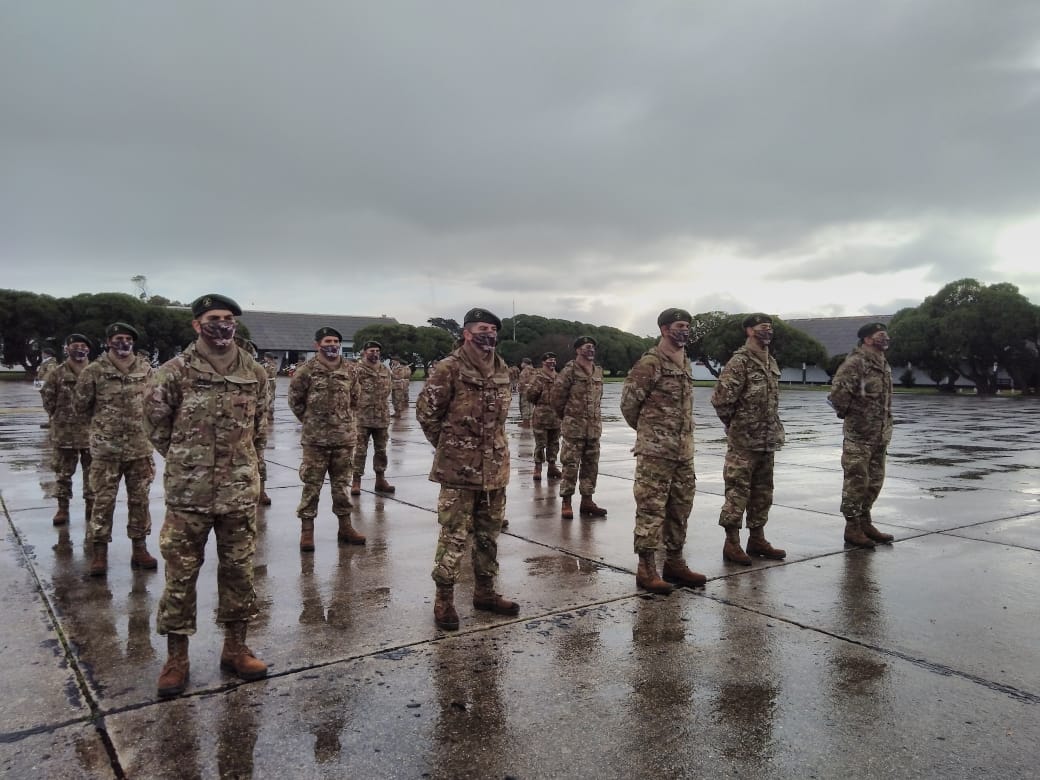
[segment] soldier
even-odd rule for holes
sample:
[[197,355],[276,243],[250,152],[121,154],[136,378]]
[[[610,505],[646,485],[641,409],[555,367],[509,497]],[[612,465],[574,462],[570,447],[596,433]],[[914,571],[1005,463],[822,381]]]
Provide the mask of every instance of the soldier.
[[[41,391],[47,378],[58,366],[56,359],[54,350],[48,347],[41,350],[41,362],[37,369],[36,377],[34,382],[34,386]],[[38,426],[44,430],[50,428],[51,424],[49,419]]]
[[188,637],[196,632],[196,583],[211,528],[216,535],[218,592],[217,622],[225,625],[225,638],[219,666],[247,681],[265,676],[268,670],[245,643],[248,621],[256,616],[256,596],[252,582],[259,480],[257,452],[262,451],[266,432],[267,375],[263,368],[234,343],[236,318],[242,311],[232,299],[212,293],[192,302],[192,326],[199,337],[180,354],[157,369],[144,404],[149,437],[166,462],[164,477],[167,512],[160,534],[160,551],[166,563],[166,586],[158,606],[157,633],[167,636],[168,658],[157,681],[159,697],[177,696],[185,690],[189,674]]
[[582,336],[574,341],[575,358],[566,365],[560,373],[552,389],[551,401],[556,414],[561,418],[562,446],[561,460],[563,468],[560,495],[562,499],[561,518],[573,519],[572,498],[577,483],[581,497],[579,511],[582,516],[605,517],[608,511],[596,505],[593,498],[597,482],[602,428],[601,404],[603,392],[603,369],[594,363],[597,343],[592,337]]
[[526,390],[535,371],[532,360],[526,357],[521,360],[521,370],[516,382],[519,395],[519,402],[521,417],[521,426],[526,427],[531,424],[532,413],[533,407],[526,397]]
[[[629,373],[622,388],[621,411],[626,421],[637,433],[634,453],[637,457],[634,491],[636,506],[634,548],[639,558],[636,586],[656,593],[668,594],[673,589],[669,582],[693,587],[705,585],[706,577],[689,569],[684,561],[683,552],[696,486],[694,462],[692,366],[685,350],[690,336],[691,315],[683,309],[671,308],[661,312],[658,318],[660,337],[658,344],[643,355]],[[662,579],[657,573],[655,555],[662,538],[666,553]]]
[[853,546],[871,548],[877,543],[890,544],[895,537],[880,531],[872,524],[871,509],[880,492],[884,480],[887,450],[892,434],[892,386],[891,369],[884,354],[891,346],[887,328],[883,323],[875,322],[863,326],[858,330],[859,345],[849,354],[834,376],[828,400],[844,424],[842,463],[844,474],[841,509],[846,521],[844,541]]
[[79,376],[88,364],[91,341],[85,336],[74,332],[65,339],[66,360],[55,370],[49,373],[41,389],[42,402],[51,423],[50,437],[54,455],[53,464],[56,475],[58,509],[52,520],[54,526],[66,525],[70,519],[70,501],[72,497],[72,477],[79,461],[81,465],[82,491],[85,502],[85,517],[88,523],[92,512],[94,496],[89,477],[91,458],[89,446],[90,418],[86,415],[77,413],[75,406],[75,388]]
[[[744,565],[752,565],[751,555],[777,560],[785,558],[785,551],[771,546],[763,534],[773,498],[774,452],[783,446],[785,434],[778,412],[780,367],[768,351],[773,338],[772,318],[757,312],[745,318],[742,323],[746,341],[733,355],[722,370],[710,401],[726,430],[728,443],[724,466],[725,500],[718,520],[726,535],[723,550],[723,560]],[[740,528],[745,509],[749,537],[746,554],[740,545]]]
[[511,392],[514,394],[518,392],[518,382],[520,374],[520,366],[514,365],[509,367],[510,382]]
[[360,391],[355,374],[355,368],[342,357],[341,333],[330,327],[321,327],[315,334],[316,357],[297,370],[290,383],[288,399],[290,409],[303,424],[301,440],[303,453],[299,473],[304,486],[297,514],[301,521],[300,551],[314,552],[314,527],[320,492],[327,473],[330,479],[334,514],[338,517],[338,541],[342,544],[365,545],[366,538],[353,529],[350,518],[352,506],[349,495],[354,466],[353,459],[357,438],[355,413]]
[[552,388],[556,378],[556,354],[551,352],[545,352],[541,358],[541,369],[533,372],[527,385],[526,396],[532,407],[531,417],[535,440],[535,463],[533,475],[534,481],[542,481],[542,462],[548,462],[547,477],[551,480],[558,479],[563,475],[556,463],[560,445],[560,420],[550,404]]
[[409,388],[412,372],[412,365],[405,363],[398,355],[391,358],[390,367],[392,378],[392,404],[395,417],[401,417],[408,406],[409,398]]
[[441,484],[437,513],[440,529],[432,577],[436,584],[434,623],[443,630],[457,630],[460,621],[454,605],[454,586],[470,535],[474,536],[472,563],[475,580],[473,607],[503,615],[518,615],[519,605],[500,596],[494,589],[494,580],[498,573],[497,541],[505,516],[506,488],[509,478],[509,447],[504,428],[511,401],[508,368],[495,351],[500,320],[486,309],[475,308],[465,314],[462,345],[439,363],[437,370],[417,399],[416,417],[427,439],[437,449],[429,479]]
[[106,328],[107,349],[98,359],[83,369],[77,381],[75,393],[75,412],[90,418],[90,451],[92,460],[89,477],[94,497],[90,523],[93,551],[89,572],[91,576],[104,576],[107,572],[108,545],[112,540],[113,516],[120,478],[124,479],[127,495],[127,532],[132,544],[131,568],[157,569],[157,560],[148,553],[146,543],[151,530],[148,493],[155,474],[152,449],[144,430],[142,405],[146,382],[152,371],[150,363],[134,353],[134,342],[140,337],[136,329],[126,323],[116,322]]
[[375,491],[394,494],[396,488],[385,480],[385,471],[388,463],[387,452],[389,417],[388,400],[392,390],[392,376],[390,370],[381,363],[381,343],[367,340],[362,349],[362,358],[355,366],[356,378],[360,388],[360,393],[356,416],[358,428],[356,447],[354,457],[354,476],[350,495],[361,495],[361,479],[365,468],[369,438],[373,440],[373,466],[376,476]]

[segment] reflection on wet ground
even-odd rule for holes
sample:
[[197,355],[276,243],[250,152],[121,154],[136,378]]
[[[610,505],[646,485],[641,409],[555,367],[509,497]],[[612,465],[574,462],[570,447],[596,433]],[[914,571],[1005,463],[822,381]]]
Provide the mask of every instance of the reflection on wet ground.
[[[818,391],[784,390],[781,407],[789,442],[778,455],[770,539],[788,549],[788,560],[735,568],[721,561],[720,507],[725,436],[701,387],[696,394],[698,493],[690,523],[686,559],[711,578],[705,590],[653,598],[634,589],[631,432],[617,414],[620,384],[607,384],[598,502],[610,510],[606,520],[559,520],[558,484],[531,481],[533,437],[513,413],[508,428],[514,458],[497,588],[522,604],[519,618],[504,618],[471,609],[472,577],[466,569],[455,592],[463,630],[447,635],[433,627],[431,565],[436,535],[436,486],[426,479],[432,453],[410,411],[391,425],[390,475],[398,490],[392,498],[363,491],[352,519],[370,541],[366,547],[338,547],[327,490],[321,500],[313,555],[298,552],[299,427],[285,405],[286,384],[280,380],[275,424],[266,455],[273,506],[260,511],[255,583],[263,611],[250,629],[250,645],[272,666],[269,679],[246,685],[220,671],[215,612],[215,556],[212,546],[199,583],[199,632],[191,641],[191,681],[187,697],[156,702],[154,686],[166,649],[153,624],[164,574],[129,570],[121,497],[108,578],[92,580],[77,476],[70,526],[53,529],[53,482],[38,396],[31,385],[0,383],[0,494],[9,530],[0,543],[5,629],[0,648],[0,770],[5,776],[146,777],[691,777],[717,773],[756,777],[913,776],[1027,776],[1034,770],[1040,713],[1035,605],[1040,602],[1040,424],[1035,399],[896,396],[897,426],[875,522],[897,536],[897,544],[873,552],[845,550],[840,539],[841,428]],[[152,486],[153,541],[163,514],[161,478]]]

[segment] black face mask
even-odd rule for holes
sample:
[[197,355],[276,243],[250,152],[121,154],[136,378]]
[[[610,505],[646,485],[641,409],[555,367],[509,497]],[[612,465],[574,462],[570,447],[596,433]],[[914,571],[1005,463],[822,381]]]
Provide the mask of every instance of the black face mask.
[[497,343],[497,333],[484,332],[482,333],[472,333],[472,341],[477,348],[485,352],[493,352]]
[[201,322],[200,328],[202,333],[216,346],[225,347],[232,343],[238,325],[234,322],[220,321]]
[[77,362],[85,360],[89,354],[89,350],[81,349],[69,349],[67,352],[69,358]]
[[341,347],[338,345],[326,345],[319,348],[324,357],[329,360],[334,360],[341,355]]
[[124,358],[131,355],[133,351],[133,341],[116,340],[109,343],[109,347],[112,352],[120,358]]

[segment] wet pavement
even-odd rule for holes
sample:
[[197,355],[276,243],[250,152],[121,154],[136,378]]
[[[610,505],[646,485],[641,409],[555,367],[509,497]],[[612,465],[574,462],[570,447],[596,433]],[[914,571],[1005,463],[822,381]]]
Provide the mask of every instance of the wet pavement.
[[[723,433],[701,388],[697,394],[697,493],[686,550],[690,566],[710,576],[706,589],[653,597],[636,592],[632,549],[634,436],[616,413],[620,384],[608,385],[598,501],[611,512],[606,520],[560,520],[557,483],[531,481],[533,436],[512,417],[508,428],[514,455],[498,590],[522,603],[519,618],[473,612],[468,564],[456,595],[463,628],[442,633],[431,622],[437,486],[426,479],[432,452],[409,412],[391,425],[389,480],[398,487],[394,496],[374,495],[369,473],[353,517],[368,546],[339,548],[327,490],[322,496],[313,555],[298,552],[299,427],[285,404],[286,380],[279,380],[275,425],[267,453],[271,507],[261,508],[255,578],[263,613],[250,629],[249,644],[272,669],[267,680],[245,684],[218,670],[221,636],[215,625],[215,550],[212,539],[199,583],[199,633],[192,638],[189,694],[163,703],[154,696],[166,641],[153,632],[163,573],[130,570],[121,491],[107,579],[88,578],[81,499],[73,500],[73,522],[61,532],[51,526],[54,505],[39,395],[29,383],[0,382],[0,486],[5,526],[0,542],[0,702],[0,773],[7,777],[396,777],[406,778],[677,777],[1033,777],[1040,757],[1040,401],[1032,399],[899,395],[887,482],[873,516],[898,542],[874,551],[844,550],[839,504],[841,428],[818,391],[788,390],[781,397],[789,444],[776,457],[776,497],[767,536],[788,551],[788,560],[736,567],[721,560]],[[164,510],[161,478],[152,487],[153,554]]]

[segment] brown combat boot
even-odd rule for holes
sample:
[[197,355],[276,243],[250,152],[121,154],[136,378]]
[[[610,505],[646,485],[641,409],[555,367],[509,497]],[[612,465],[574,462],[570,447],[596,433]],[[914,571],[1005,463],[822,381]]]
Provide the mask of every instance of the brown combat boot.
[[549,462],[547,466],[547,478],[550,480],[557,480],[562,478],[562,471],[557,466],[556,462]]
[[272,502],[269,496],[266,491],[266,482],[261,480],[261,486],[260,495],[258,501],[259,505],[264,506],[271,506]]
[[395,493],[396,489],[395,487],[386,481],[384,472],[376,472],[376,480],[375,489],[377,492],[388,493]]
[[533,481],[539,482],[542,481],[542,463],[535,463],[532,477]]
[[864,533],[860,526],[860,521],[857,519],[850,519],[846,518],[846,526],[844,534],[844,540],[846,544],[854,547],[871,548],[875,548],[875,542]]
[[101,577],[106,576],[108,567],[107,556],[108,547],[107,543],[101,543],[95,542],[93,545],[93,551],[89,571],[89,575],[93,577]]
[[882,532],[873,525],[869,514],[859,518],[859,527],[865,536],[876,543],[885,544],[891,544],[894,539],[893,535]]
[[225,624],[225,641],[221,653],[220,668],[234,674],[244,680],[256,680],[267,676],[268,666],[256,657],[251,650],[245,643],[247,625],[247,621],[233,621]]
[[726,538],[723,549],[723,557],[725,561],[736,563],[742,565],[748,566],[752,565],[752,560],[744,551],[740,545],[739,528],[726,528]]
[[675,588],[659,577],[656,568],[655,553],[651,551],[639,553],[639,561],[636,578],[637,587],[655,593],[665,595],[670,594]]
[[69,503],[69,499],[58,499],[58,508],[52,520],[52,524],[55,526],[60,526],[68,524],[70,520]]
[[746,547],[746,551],[749,556],[756,556],[776,560],[783,560],[786,556],[786,550],[773,547],[766,539],[764,535],[764,528],[759,527],[750,529],[750,535]]
[[459,629],[459,618],[453,602],[454,596],[454,587],[450,585],[443,585],[437,584],[434,608],[434,615],[435,625],[443,630],[453,631]]
[[167,634],[168,658],[162,669],[158,680],[157,691],[159,698],[168,698],[178,696],[184,692],[189,678],[189,658],[188,654],[189,636],[178,634]]
[[662,569],[662,578],[666,582],[688,587],[703,587],[707,580],[706,575],[690,570],[682,557],[681,553],[669,551],[666,555],[666,559]]
[[157,560],[148,552],[146,539],[132,539],[132,544],[131,569],[138,569],[153,570],[157,569]]
[[350,491],[351,496],[359,496],[361,493],[361,479],[360,475],[356,475],[353,479]]
[[563,519],[573,519],[572,496],[562,496],[561,517]]
[[337,539],[340,544],[363,545],[366,543],[366,537],[355,530],[352,525],[349,515],[338,516],[339,527],[338,528]]
[[476,576],[473,597],[473,606],[477,609],[503,615],[514,616],[519,614],[520,608],[518,603],[506,599],[494,591],[494,582],[492,577]]
[[607,510],[596,505],[591,495],[582,495],[580,504],[579,511],[582,516],[599,517],[603,517],[607,515]]
[[301,519],[301,534],[299,547],[301,552],[313,552],[315,549],[314,534],[314,519]]

